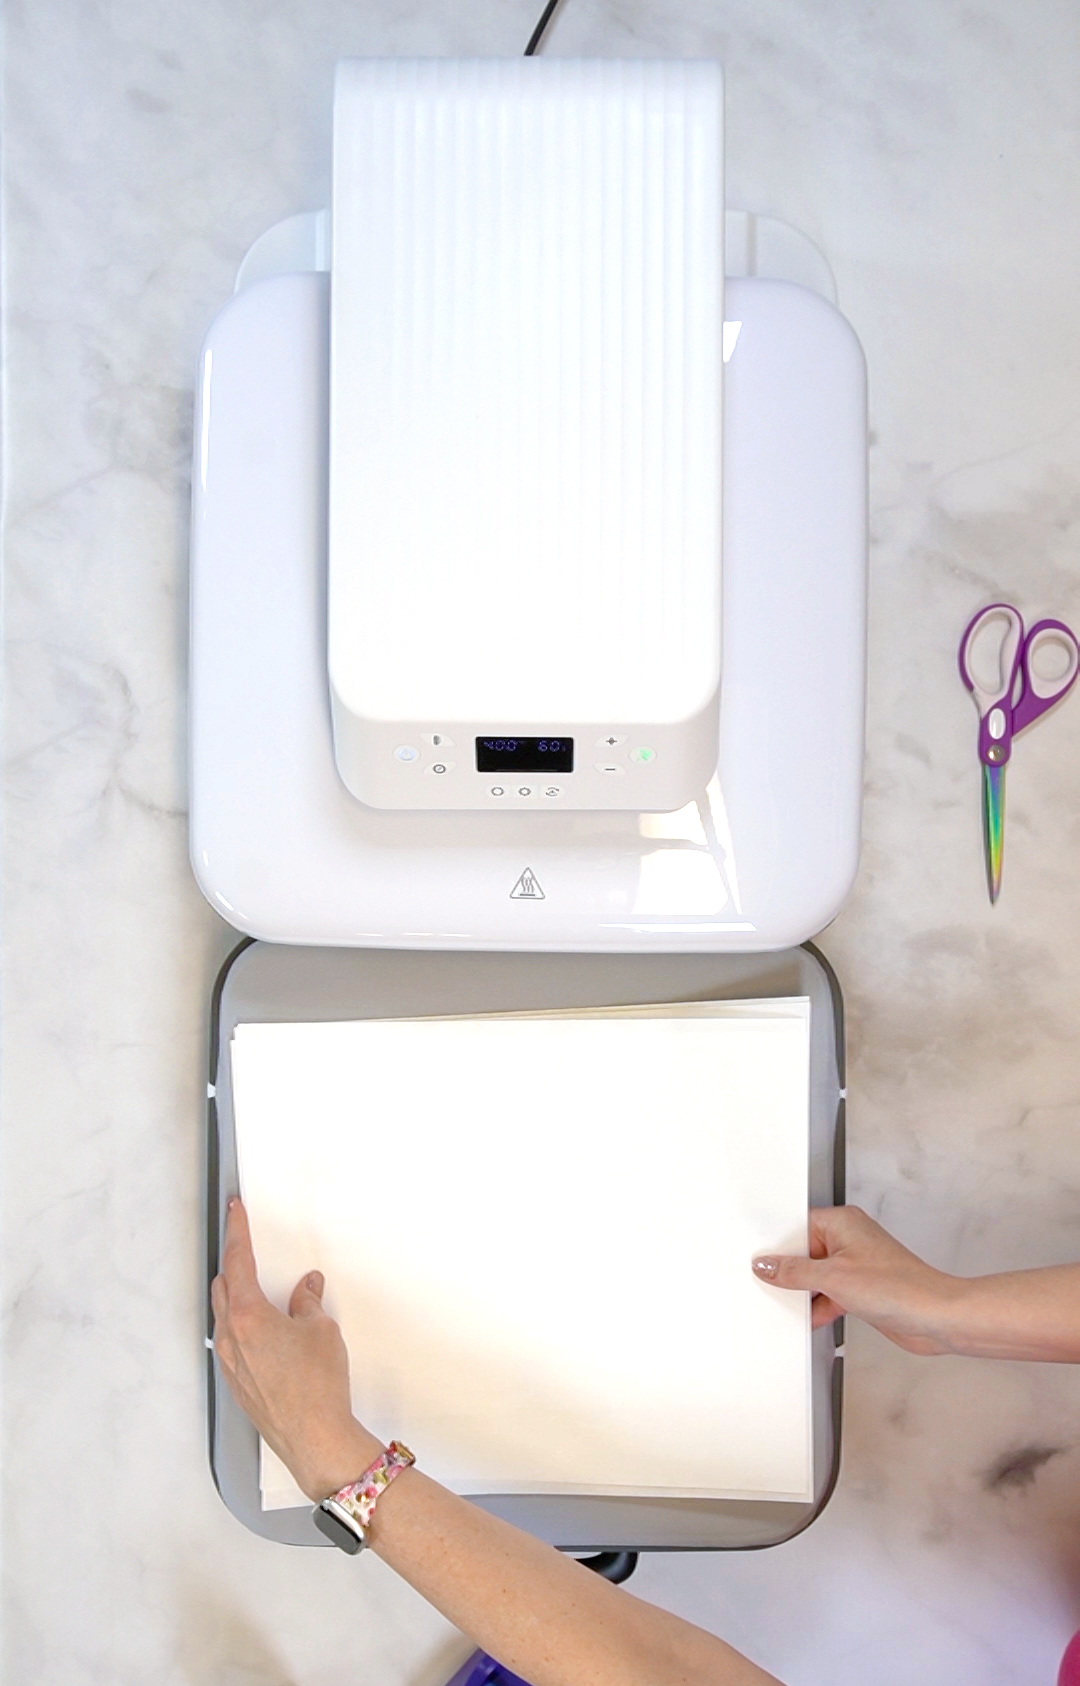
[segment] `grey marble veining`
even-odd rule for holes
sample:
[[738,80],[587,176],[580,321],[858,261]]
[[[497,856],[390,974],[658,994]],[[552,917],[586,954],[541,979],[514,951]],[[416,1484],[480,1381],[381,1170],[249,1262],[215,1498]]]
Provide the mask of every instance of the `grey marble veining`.
[[[518,52],[540,4],[317,0],[38,1],[7,6],[3,134],[6,868],[4,1011],[5,1646],[11,1680],[47,1686],[438,1686],[464,1651],[462,1639],[378,1564],[275,1548],[245,1534],[216,1500],[205,1464],[199,1263],[202,1074],[208,986],[233,937],[202,902],[185,866],[183,738],[186,512],[191,390],[198,344],[249,242],[278,216],[326,202],[332,62],[344,53]],[[869,358],[874,436],[872,634],[864,863],[856,894],[822,943],[841,973],[849,1006],[852,1194],[936,1263],[965,1271],[1080,1257],[1080,759],[1076,700],[1020,743],[1010,772],[1005,893],[992,913],[981,888],[973,709],[954,676],[955,639],[970,612],[991,595],[1080,620],[1080,172],[1080,14],[1063,0],[925,0],[885,7],[862,0],[564,0],[550,52],[719,55],[728,69],[729,198],[800,225],[825,249]],[[1032,1686],[1052,1680],[1063,1642],[1080,1620],[1080,1376],[1070,1369],[914,1359],[856,1327],[850,1331],[845,1470],[833,1505],[806,1536],[769,1554],[650,1559],[634,1587],[741,1644],[793,1686]]]

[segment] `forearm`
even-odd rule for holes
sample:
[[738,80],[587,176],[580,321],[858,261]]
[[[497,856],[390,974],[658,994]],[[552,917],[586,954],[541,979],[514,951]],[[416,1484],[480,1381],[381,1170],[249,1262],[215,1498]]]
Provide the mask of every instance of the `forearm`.
[[967,1356],[1070,1363],[1080,1363],[1080,1263],[964,1279],[953,1278],[938,1315],[938,1333],[946,1351]]
[[[438,1486],[414,1468],[405,1468],[382,1493],[370,1524],[369,1545],[461,1630],[533,1686],[780,1686],[774,1679],[706,1632],[635,1599],[559,1553]],[[238,1199],[230,1202],[222,1274],[212,1283],[217,1357],[236,1399],[311,1499],[318,1501],[357,1480],[383,1449],[350,1413],[347,1351],[340,1330],[322,1308],[323,1277],[314,1270],[295,1287],[287,1315],[270,1304],[258,1284],[246,1215]]]
[[[371,1547],[456,1625],[532,1686],[779,1686],[775,1680],[719,1639],[618,1589],[557,1552],[440,1487],[415,1469],[405,1469],[382,1495],[371,1526]],[[754,1265],[765,1281],[815,1295],[815,1320],[822,1323],[845,1313],[862,1317],[909,1351],[1080,1363],[1080,1264],[963,1280],[931,1269],[855,1207],[812,1212],[810,1257],[760,1257]],[[347,1355],[340,1330],[322,1307],[323,1278],[316,1270],[296,1285],[287,1316],[269,1303],[258,1284],[246,1216],[239,1200],[229,1205],[222,1273],[212,1285],[218,1359],[240,1404],[314,1500],[336,1491],[368,1467],[380,1447],[350,1412]]]
[[417,1470],[404,1471],[380,1499],[371,1528],[371,1548],[459,1628],[508,1668],[536,1686],[777,1686],[777,1681],[722,1641],[687,1622],[643,1602],[524,1533],[434,1483]]

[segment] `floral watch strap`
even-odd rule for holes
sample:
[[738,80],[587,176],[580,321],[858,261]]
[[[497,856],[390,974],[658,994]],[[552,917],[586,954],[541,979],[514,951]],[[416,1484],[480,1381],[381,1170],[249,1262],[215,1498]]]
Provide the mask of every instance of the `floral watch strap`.
[[401,1471],[415,1464],[415,1456],[404,1444],[395,1440],[379,1456],[357,1481],[334,1493],[329,1501],[341,1507],[366,1531],[378,1500],[382,1493]]

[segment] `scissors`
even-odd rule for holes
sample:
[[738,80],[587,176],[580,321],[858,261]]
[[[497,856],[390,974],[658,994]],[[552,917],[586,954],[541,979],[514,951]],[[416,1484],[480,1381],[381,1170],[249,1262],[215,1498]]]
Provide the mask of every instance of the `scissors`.
[[[995,603],[977,613],[962,634],[958,655],[960,677],[974,697],[980,718],[977,753],[982,767],[982,801],[987,879],[991,904],[997,901],[1002,878],[1005,768],[1011,756],[1012,740],[1065,697],[1076,681],[1080,667],[1080,645],[1072,629],[1056,619],[1041,619],[1027,631],[1018,609],[1006,603]],[[1003,636],[997,650],[998,673],[987,689],[975,676],[971,656],[975,639],[994,622],[1000,623]],[[1034,661],[1039,651],[1054,646],[1068,655],[1065,672],[1049,680],[1039,676]]]

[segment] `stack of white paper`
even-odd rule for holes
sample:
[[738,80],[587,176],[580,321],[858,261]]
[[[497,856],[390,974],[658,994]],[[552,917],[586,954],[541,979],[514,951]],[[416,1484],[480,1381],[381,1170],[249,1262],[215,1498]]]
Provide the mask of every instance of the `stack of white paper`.
[[[801,999],[481,1018],[238,1025],[231,1048],[240,1173],[264,1289],[283,1308],[298,1277],[315,1267],[327,1275],[326,1307],[341,1321],[351,1357],[354,1410],[374,1433],[407,1441],[427,1472],[462,1492],[552,1491],[810,1499],[812,1491],[808,1299],[763,1285],[749,1270],[753,1252],[807,1249],[809,1002]],[[265,1509],[305,1502],[279,1461],[264,1447],[261,1482]]]

